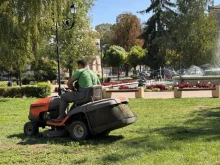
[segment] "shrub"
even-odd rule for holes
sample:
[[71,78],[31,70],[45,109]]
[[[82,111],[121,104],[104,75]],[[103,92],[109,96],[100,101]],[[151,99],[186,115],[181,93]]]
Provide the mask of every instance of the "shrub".
[[104,82],[111,82],[111,78],[109,77],[107,78],[106,79],[105,77]]
[[148,85],[147,84],[146,89],[151,89],[151,90],[155,88],[160,89],[160,91],[164,91],[165,89],[165,85],[161,84],[151,84],[153,85]]
[[5,97],[6,93],[5,95],[6,91],[6,88],[4,88],[0,87],[0,96],[1,96]]
[[195,87],[200,88],[211,88],[215,87],[215,84],[209,83],[211,82],[205,83],[201,83],[198,81],[194,87],[194,85],[187,82],[182,82],[184,83],[174,85],[173,88],[175,87],[184,88],[191,88]]
[[198,82],[196,83],[196,87],[201,88],[211,88],[215,87],[215,84],[211,84],[210,82],[206,83],[202,83]]
[[146,89],[143,91],[148,92],[152,92],[152,90],[150,89]]
[[43,96],[41,97],[46,97],[50,95],[51,95],[51,89],[52,91],[51,85],[45,82],[41,82],[43,83],[39,83],[38,82],[37,87],[43,91],[39,94]]
[[[9,81],[4,81],[0,82],[0,88],[8,87],[8,85]],[[17,84],[15,81],[13,82],[12,83],[13,86],[17,86]]]
[[35,97],[39,98],[48,97],[51,93],[51,86],[49,84],[45,83],[40,83],[35,86],[28,86],[18,87],[4,88],[0,88],[0,96],[7,97]]
[[130,87],[125,85],[121,85],[120,84],[119,89],[137,89],[137,87]]
[[187,82],[185,82],[178,84],[174,85],[174,87],[185,88],[192,88],[193,86],[193,85]]
[[27,85],[30,84],[30,81],[35,81],[34,74],[33,72],[29,71],[28,71],[22,74],[22,83],[23,85]]
[[152,92],[157,92],[161,91],[160,88],[152,88]]
[[7,86],[8,82],[4,81],[2,82],[0,82],[0,87],[2,88],[3,87],[7,87],[8,85]]

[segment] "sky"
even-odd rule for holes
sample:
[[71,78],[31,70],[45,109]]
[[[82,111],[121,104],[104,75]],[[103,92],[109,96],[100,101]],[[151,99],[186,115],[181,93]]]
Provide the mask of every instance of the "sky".
[[[149,7],[151,2],[150,0],[95,0],[95,4],[91,10],[90,13],[93,19],[92,20],[92,27],[94,27],[99,24],[104,23],[109,23],[114,24],[116,21],[116,17],[120,14],[124,13],[125,12],[130,12],[133,14],[137,15],[137,16],[141,21],[142,23],[147,21],[150,16],[151,18],[151,15],[152,13],[142,15],[142,14],[137,13],[137,11],[140,11],[145,9]],[[214,0],[214,5],[218,5],[220,4],[220,0]]]

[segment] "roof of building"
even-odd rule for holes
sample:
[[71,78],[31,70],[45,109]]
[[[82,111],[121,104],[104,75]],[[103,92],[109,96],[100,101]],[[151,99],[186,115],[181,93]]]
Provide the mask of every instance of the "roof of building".
[[220,4],[215,6],[214,5],[214,9],[220,9]]

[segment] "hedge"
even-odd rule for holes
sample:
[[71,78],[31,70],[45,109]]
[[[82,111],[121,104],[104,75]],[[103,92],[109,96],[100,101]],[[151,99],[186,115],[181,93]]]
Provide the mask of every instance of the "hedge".
[[[0,81],[0,87],[8,87],[8,82],[10,81]],[[14,80],[13,85],[13,86],[17,86],[17,84]]]
[[41,83],[34,86],[30,86],[14,87],[0,88],[0,96],[6,97],[10,97],[14,98],[14,97],[18,98],[27,97],[31,97],[42,98],[47,97],[51,95],[51,86],[49,84],[45,83]]

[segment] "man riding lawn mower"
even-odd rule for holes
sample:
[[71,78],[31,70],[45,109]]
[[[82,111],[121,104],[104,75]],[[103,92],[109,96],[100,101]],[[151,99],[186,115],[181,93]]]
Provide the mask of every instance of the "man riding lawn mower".
[[[129,101],[125,98],[118,98],[102,99],[102,87],[96,74],[87,68],[87,64],[85,60],[79,60],[77,64],[78,64],[78,69],[68,81],[67,84],[71,92],[67,92],[63,94],[59,97],[51,97],[42,99],[35,102],[31,105],[29,114],[29,118],[30,122],[27,122],[24,126],[24,133],[29,136],[34,135],[39,133],[39,127],[45,128],[46,126],[50,126],[52,129],[44,132],[43,135],[47,137],[61,136],[69,132],[70,136],[75,140],[82,140],[86,139],[92,135],[106,135],[112,130],[120,128],[126,126],[135,122],[137,118],[135,114],[131,110],[128,105]],[[74,103],[69,109],[68,107],[68,103]],[[78,85],[73,86],[74,81],[76,80]]]

